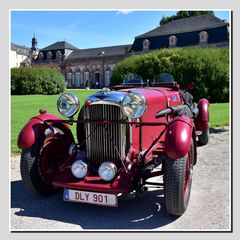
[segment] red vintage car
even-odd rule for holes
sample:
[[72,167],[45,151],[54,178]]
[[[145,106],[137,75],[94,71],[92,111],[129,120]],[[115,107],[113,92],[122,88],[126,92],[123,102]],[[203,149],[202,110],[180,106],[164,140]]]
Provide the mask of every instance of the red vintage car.
[[[181,90],[171,75],[164,73],[146,84],[126,84],[104,89],[88,97],[82,106],[77,118],[72,117],[80,110],[79,99],[72,93],[64,93],[58,98],[57,107],[60,113],[69,119],[64,120],[41,109],[40,114],[30,119],[20,132],[18,139],[18,145],[22,150],[20,166],[22,179],[28,189],[43,195],[49,195],[55,193],[59,188],[63,188],[63,200],[110,206],[118,206],[118,194],[135,192],[137,198],[141,199],[149,184],[163,187],[166,207],[168,213],[174,215],[182,215],[187,208],[189,202],[193,172],[193,166],[197,161],[197,146],[207,144],[209,135],[209,103],[207,99],[201,99],[197,104],[193,102],[192,95],[186,90]],[[77,124],[77,143],[70,129],[71,124]],[[150,178],[163,175],[163,181],[151,182]]]

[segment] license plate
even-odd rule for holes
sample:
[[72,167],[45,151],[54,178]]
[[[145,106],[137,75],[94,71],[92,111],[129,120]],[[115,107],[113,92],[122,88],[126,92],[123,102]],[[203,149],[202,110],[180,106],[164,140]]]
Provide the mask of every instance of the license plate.
[[64,189],[63,196],[63,200],[66,201],[80,202],[93,204],[98,205],[106,206],[117,207],[117,196],[114,194],[101,193],[93,192],[82,191],[78,190]]

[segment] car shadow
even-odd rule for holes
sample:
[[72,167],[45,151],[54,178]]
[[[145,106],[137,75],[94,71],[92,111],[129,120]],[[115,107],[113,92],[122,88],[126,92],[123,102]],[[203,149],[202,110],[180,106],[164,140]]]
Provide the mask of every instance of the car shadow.
[[[56,194],[47,198],[32,194],[24,188],[22,181],[13,181],[11,184],[11,208],[21,209],[14,214],[18,216],[42,218],[42,219],[58,221],[78,225],[80,231],[85,230],[126,230],[130,231],[154,229],[169,224],[178,218],[174,216],[168,215],[164,206],[163,189],[150,188],[145,194],[143,200],[136,200],[135,196],[131,194],[119,197],[119,206],[115,208],[69,202],[64,202],[62,196],[62,189]],[[31,225],[29,229],[39,230],[38,223],[36,220],[36,226]],[[12,227],[12,231],[17,230],[13,225]],[[61,229],[61,231],[67,231],[71,229]]]
[[209,132],[211,134],[216,134],[228,131],[230,130],[223,128],[214,128],[210,127]]

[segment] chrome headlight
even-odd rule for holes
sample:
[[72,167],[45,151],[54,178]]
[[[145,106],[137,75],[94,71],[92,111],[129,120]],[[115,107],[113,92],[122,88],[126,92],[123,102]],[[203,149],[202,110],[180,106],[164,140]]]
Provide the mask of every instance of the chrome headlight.
[[72,93],[64,93],[62,94],[61,94],[57,102],[57,107],[59,112],[66,117],[71,117],[79,110],[80,106],[79,100],[78,99],[76,95]]
[[146,101],[144,97],[138,93],[128,93],[124,98],[122,102],[122,107],[125,115],[130,118],[139,118],[145,112],[146,108]]
[[101,178],[105,181],[111,181],[115,176],[117,172],[117,168],[115,164],[111,162],[103,162],[100,166],[98,170],[98,173]]
[[87,173],[88,169],[88,165],[84,162],[82,160],[78,160],[76,161],[75,161],[71,167],[71,169],[72,173],[75,177],[80,179],[85,177]]

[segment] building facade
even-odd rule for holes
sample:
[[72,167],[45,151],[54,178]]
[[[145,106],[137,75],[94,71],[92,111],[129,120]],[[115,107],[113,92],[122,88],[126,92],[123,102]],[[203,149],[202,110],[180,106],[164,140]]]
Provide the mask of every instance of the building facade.
[[28,58],[30,50],[31,49],[25,46],[19,45],[12,43],[11,42],[11,47],[9,57],[9,67],[11,68],[23,66],[27,66],[28,64]]
[[66,60],[66,78],[68,87],[77,88],[81,88],[88,87],[97,88],[110,85],[110,80],[111,74],[114,68],[117,63],[130,55],[129,50],[131,47],[131,45],[122,45],[118,46],[106,47],[80,50],[73,51]]
[[180,47],[197,46],[202,47],[206,46],[215,47],[228,47],[229,41],[229,36],[228,23],[210,14],[205,15],[197,16],[174,20],[170,22],[160,26],[150,31],[136,37],[132,46],[131,51],[137,52],[148,51],[166,48]]
[[[80,49],[65,41],[58,42],[39,50],[37,57],[32,63],[33,66],[38,67],[52,67],[57,69],[65,75],[66,81],[67,88],[86,88],[84,87],[98,88],[110,85],[110,78],[113,70],[118,62],[134,54],[143,54],[154,50],[167,48],[195,46],[202,47],[228,47],[229,43],[229,38],[228,23],[212,15],[207,14],[204,15],[174,20],[136,37],[133,44],[85,49]],[[36,49],[36,40],[34,36],[35,42],[32,41],[32,49]]]

